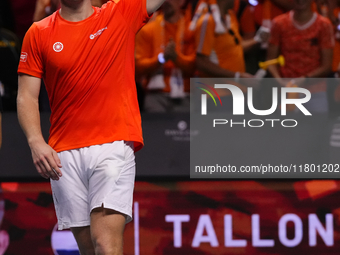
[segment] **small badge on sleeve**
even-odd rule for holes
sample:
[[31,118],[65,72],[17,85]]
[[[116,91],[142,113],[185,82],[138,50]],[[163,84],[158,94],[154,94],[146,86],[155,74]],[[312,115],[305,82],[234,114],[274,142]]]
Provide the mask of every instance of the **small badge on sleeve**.
[[22,52],[20,58],[20,62],[26,62],[27,60],[27,55],[29,55],[25,52]]

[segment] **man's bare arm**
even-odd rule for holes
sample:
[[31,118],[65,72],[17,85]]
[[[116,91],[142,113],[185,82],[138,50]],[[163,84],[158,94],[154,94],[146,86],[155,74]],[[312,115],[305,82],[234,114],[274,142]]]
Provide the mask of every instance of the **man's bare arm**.
[[165,0],[147,0],[147,11],[149,15],[153,13],[157,10],[158,10],[161,5],[162,5]]
[[33,161],[38,172],[43,178],[51,178],[54,180],[58,180],[62,175],[60,170],[61,164],[57,154],[45,141],[41,131],[40,120],[39,105],[38,101],[41,83],[41,79],[28,75],[19,75],[19,82],[17,102],[17,109],[19,122],[27,138],[32,154]]

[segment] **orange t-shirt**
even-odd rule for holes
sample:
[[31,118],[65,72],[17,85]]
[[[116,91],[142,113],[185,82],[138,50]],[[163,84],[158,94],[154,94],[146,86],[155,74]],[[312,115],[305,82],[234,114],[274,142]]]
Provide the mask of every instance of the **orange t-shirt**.
[[33,24],[26,34],[24,39],[18,72],[44,79],[49,98],[52,113],[50,119],[51,123],[49,143],[57,152],[112,142],[118,140],[134,141],[136,152],[143,146],[140,115],[134,78],[134,48],[135,34],[149,19],[146,8],[146,0],[111,0],[100,8],[94,8],[94,13],[85,20],[78,22],[70,22],[63,19],[58,11],[41,21]]
[[165,86],[162,92],[170,92],[170,79],[172,71],[176,67],[181,69],[184,80],[184,88],[185,92],[190,92],[190,76],[192,76],[194,70],[195,56],[194,40],[193,35],[188,29],[189,20],[182,16],[176,23],[165,22],[163,14],[160,14],[152,21],[142,28],[136,37],[136,47],[135,51],[136,63],[136,69],[139,74],[147,73],[147,70],[158,64],[158,54],[164,51],[164,47],[168,44],[171,39],[175,41],[176,45],[176,50],[177,56],[176,63],[170,60],[165,63],[162,68]]
[[235,72],[245,72],[245,65],[243,51],[241,44],[242,39],[239,33],[239,31],[237,19],[233,11],[229,10],[230,20],[230,29],[233,34],[227,32],[223,34],[215,34],[215,23],[213,17],[208,13],[201,17],[198,22],[197,26],[195,39],[196,45],[196,52],[208,56],[210,56],[211,61],[223,68]]
[[334,39],[332,26],[329,20],[315,13],[312,19],[305,26],[298,26],[293,19],[293,10],[291,12],[281,15],[274,19],[271,34],[270,44],[279,45],[281,53],[285,58],[285,65],[280,70],[283,77],[292,78],[304,76],[316,69],[321,65],[321,49],[332,48],[334,47]]

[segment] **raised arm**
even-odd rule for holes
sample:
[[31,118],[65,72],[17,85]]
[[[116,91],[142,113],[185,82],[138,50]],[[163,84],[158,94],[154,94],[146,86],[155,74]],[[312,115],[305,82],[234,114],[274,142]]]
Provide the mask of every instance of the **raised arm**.
[[51,178],[54,180],[58,180],[61,176],[61,172],[60,170],[61,164],[57,154],[45,141],[41,131],[40,120],[39,105],[38,100],[41,83],[41,79],[31,76],[23,74],[19,76],[17,104],[17,109],[19,122],[27,138],[32,154],[33,161],[38,172],[43,178]]
[[147,0],[147,11],[149,15],[153,13],[158,10],[161,5],[162,5],[165,0]]

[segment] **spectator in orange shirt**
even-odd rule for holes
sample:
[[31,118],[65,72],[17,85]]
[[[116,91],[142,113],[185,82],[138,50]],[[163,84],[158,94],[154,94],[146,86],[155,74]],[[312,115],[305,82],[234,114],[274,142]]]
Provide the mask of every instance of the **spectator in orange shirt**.
[[[267,29],[271,29],[272,20],[276,17],[292,9],[292,0],[250,0],[248,5],[243,12],[243,14],[239,18],[240,26],[240,30],[241,34],[245,40],[253,38],[255,35],[257,30],[262,26],[266,27]],[[249,52],[245,53],[246,69],[249,72],[253,74],[257,72],[258,68],[258,63],[265,60],[266,56],[266,50],[268,46],[268,43],[264,43],[254,48]]]
[[[291,12],[281,15],[274,19],[271,34],[270,45],[268,51],[268,59],[273,59],[277,57],[281,54],[285,59],[285,65],[279,68],[275,65],[269,67],[270,73],[276,78],[296,78],[301,77],[308,78],[327,77],[331,70],[334,42],[333,29],[329,20],[312,11],[312,0],[294,0],[294,8]],[[307,87],[312,94],[312,99],[306,105],[311,111],[318,112],[326,112],[328,108],[326,89],[326,83],[318,83]]]
[[253,76],[245,72],[244,52],[250,49],[254,46],[260,43],[261,38],[253,38],[249,40],[242,40],[239,31],[239,25],[234,11],[233,10],[234,0],[217,0],[222,19],[223,26],[226,32],[218,34],[215,29],[216,23],[213,17],[210,13],[207,13],[200,18],[197,24],[195,39],[197,56],[196,61],[197,67],[202,77],[235,77],[248,78]]
[[194,69],[195,54],[193,38],[188,30],[188,21],[183,14],[181,8],[183,4],[183,0],[166,0],[162,7],[162,12],[151,22],[144,27],[136,36],[136,71],[137,81],[145,77],[145,83],[146,94],[144,102],[144,110],[147,112],[169,112],[174,111],[185,112],[190,110],[189,97],[190,78]]
[[[244,52],[261,43],[261,35],[258,35],[258,38],[253,38],[249,40],[243,40],[239,32],[239,25],[234,10],[234,0],[218,0],[217,2],[220,13],[222,26],[226,32],[222,33],[216,32],[217,22],[213,14],[207,13],[201,16],[197,23],[195,39],[196,49],[196,64],[200,77],[219,77],[252,78],[253,76],[246,72],[244,57]],[[218,92],[225,102],[223,105],[226,105],[226,109],[232,108],[232,100],[230,92],[224,90]],[[240,88],[246,93],[246,88],[242,86]]]

